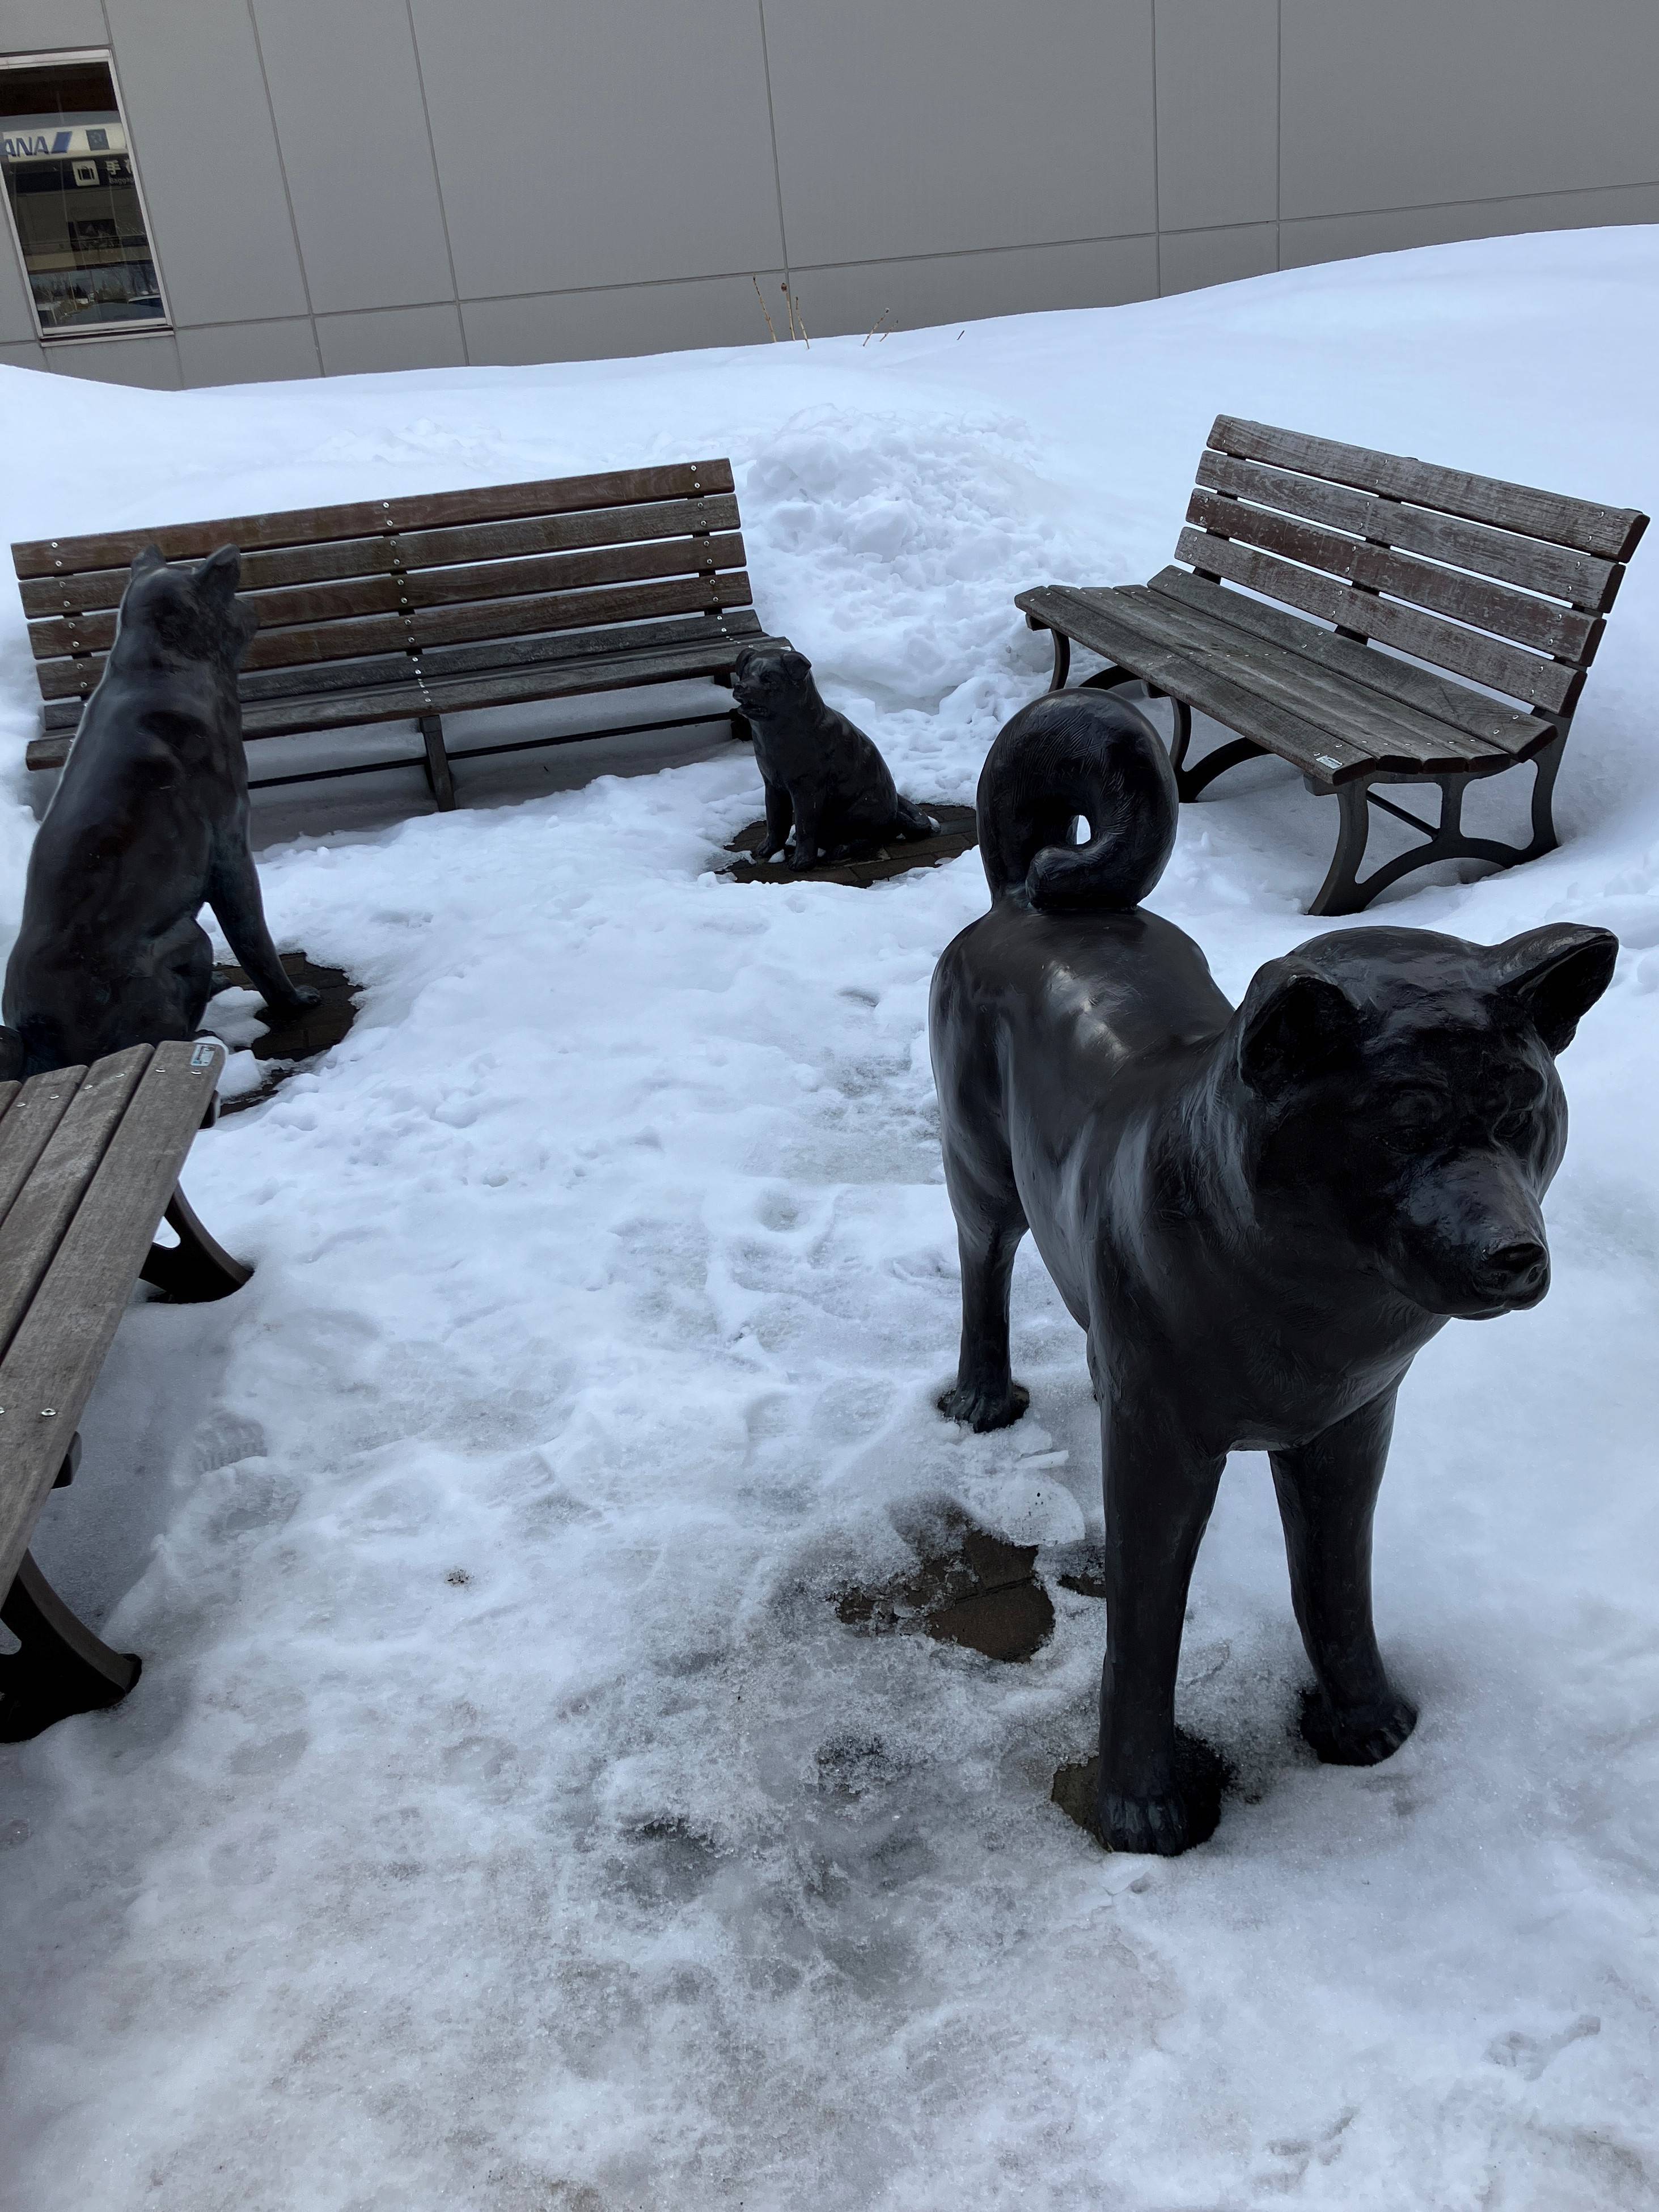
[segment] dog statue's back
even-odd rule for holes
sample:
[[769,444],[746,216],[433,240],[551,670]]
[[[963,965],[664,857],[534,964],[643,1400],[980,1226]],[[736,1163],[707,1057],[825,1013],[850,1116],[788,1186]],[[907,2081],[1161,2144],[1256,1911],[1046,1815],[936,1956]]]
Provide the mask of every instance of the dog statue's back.
[[1012,1261],[1027,1228],[1086,1340],[1102,1419],[1108,1607],[1097,1823],[1114,1848],[1174,1854],[1194,1838],[1175,1773],[1174,1689],[1188,1580],[1229,1449],[1270,1452],[1291,1559],[1293,1600],[1317,1683],[1304,1725],[1325,1759],[1369,1765],[1398,1748],[1416,1717],[1386,1676],[1370,1622],[1370,1530],[1399,1384],[1415,1353],[1450,1316],[1483,1317],[1538,1301],[1549,1279],[1540,1203],[1565,1145],[1565,1108],[1553,1060],[1610,978],[1618,945],[1606,931],[1557,925],[1490,948],[1423,932],[1375,928],[1331,933],[1263,967],[1236,1012],[1185,933],[1141,907],[1173,845],[1177,799],[1166,752],[1148,721],[1126,703],[1087,690],[1050,696],[1014,716],[988,755],[978,792],[980,842],[994,905],[945,950],[933,978],[931,1033],[947,1184],[958,1226],[964,1310],[958,1378],[940,1408],[981,1430],[1018,1419],[1028,1399],[1009,1371],[1008,1305]]
[[236,599],[240,557],[227,546],[191,570],[168,566],[155,547],[137,556],[120,610],[116,638],[30,854],[21,926],[6,970],[3,1006],[11,1057],[25,1073],[86,1061],[132,1044],[189,1038],[199,1025],[211,989],[212,946],[196,915],[210,903],[240,963],[273,1009],[314,1005],[317,994],[288,978],[269,934],[248,840],[248,793],[235,672],[257,624]]

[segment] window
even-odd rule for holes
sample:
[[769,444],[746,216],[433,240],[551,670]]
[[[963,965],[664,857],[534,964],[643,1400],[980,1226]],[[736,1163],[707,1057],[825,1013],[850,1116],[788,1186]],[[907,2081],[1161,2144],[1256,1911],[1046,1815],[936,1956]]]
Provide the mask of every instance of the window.
[[52,339],[164,326],[167,319],[110,58],[105,54],[0,60],[0,156],[8,203],[41,336]]

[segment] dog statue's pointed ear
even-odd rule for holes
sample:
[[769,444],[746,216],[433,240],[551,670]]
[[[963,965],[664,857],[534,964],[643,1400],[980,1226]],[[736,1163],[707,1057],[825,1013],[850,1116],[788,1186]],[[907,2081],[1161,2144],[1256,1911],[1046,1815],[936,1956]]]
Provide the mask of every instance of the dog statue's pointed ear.
[[151,544],[139,550],[134,556],[131,565],[131,575],[134,580],[156,568],[166,565],[165,556],[158,544]]
[[1238,1072],[1249,1087],[1268,1096],[1291,1082],[1313,1077],[1345,1063],[1352,1054],[1358,1028],[1358,1012],[1336,983],[1320,975],[1274,963],[1258,972],[1245,997],[1237,1047]]
[[1558,1054],[1571,1042],[1579,1020],[1603,994],[1613,978],[1619,947],[1617,937],[1607,929],[1581,925],[1557,924],[1527,932],[1492,949],[1500,994],[1519,1004],[1529,1016],[1552,1054]]
[[233,544],[222,546],[202,562],[194,573],[193,580],[199,594],[205,599],[226,602],[234,598],[240,583],[240,556],[239,549]]

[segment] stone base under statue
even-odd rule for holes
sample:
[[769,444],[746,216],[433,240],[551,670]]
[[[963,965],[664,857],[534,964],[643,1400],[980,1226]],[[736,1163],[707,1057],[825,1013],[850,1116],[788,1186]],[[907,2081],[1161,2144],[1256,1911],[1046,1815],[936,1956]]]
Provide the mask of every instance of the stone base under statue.
[[785,860],[763,862],[750,857],[762,848],[765,835],[764,821],[755,821],[740,830],[726,849],[741,856],[723,872],[730,880],[740,883],[836,883],[861,888],[915,869],[932,867],[972,848],[977,842],[976,817],[973,807],[919,800],[923,811],[940,823],[939,833],[933,837],[880,847],[866,858],[835,863],[826,861],[799,872]]
[[[256,1017],[266,1025],[246,1047],[262,1062],[271,1064],[258,1087],[223,1099],[221,1111],[228,1115],[265,1101],[295,1073],[341,1041],[353,1026],[356,1010],[354,994],[359,988],[343,970],[312,963],[302,951],[281,955],[283,969],[296,984],[309,986],[319,994],[319,1003],[289,1014],[276,1015],[262,1005]],[[240,967],[216,965],[213,974],[213,993],[253,988]],[[214,1027],[210,1006],[204,1027]]]

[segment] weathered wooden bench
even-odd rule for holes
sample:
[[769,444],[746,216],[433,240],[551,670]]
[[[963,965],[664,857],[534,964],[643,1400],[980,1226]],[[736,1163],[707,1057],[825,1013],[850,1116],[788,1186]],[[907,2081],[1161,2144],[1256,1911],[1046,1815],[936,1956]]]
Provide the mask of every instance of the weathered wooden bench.
[[[1085,681],[1103,688],[1137,680],[1174,703],[1173,757],[1182,799],[1191,799],[1230,767],[1271,753],[1298,768],[1310,791],[1340,799],[1338,847],[1311,913],[1353,914],[1413,869],[1460,857],[1510,865],[1554,848],[1552,793],[1571,722],[1624,570],[1647,525],[1647,516],[1224,416],[1212,427],[1172,564],[1140,587],[1042,587],[1018,595],[1030,627],[1054,634],[1054,690],[1066,685],[1073,641],[1112,664]],[[1534,765],[1531,842],[1522,847],[1465,834],[1461,814],[1469,783],[1528,761]],[[1373,807],[1409,824],[1424,841],[1360,878]],[[1380,793],[1376,785],[1437,784],[1439,819],[1432,823]],[[1196,763],[1186,762],[1194,708],[1238,734]]]
[[[0,1658],[0,1741],[22,1741],[62,1717],[117,1703],[139,1675],[139,1659],[112,1651],[62,1602],[33,1560],[27,1547],[50,1491],[70,1480],[79,1453],[75,1431],[131,1293],[141,1276],[177,1301],[221,1297],[240,1287],[251,1273],[209,1237],[179,1191],[179,1176],[195,1133],[213,1109],[224,1047],[205,1040],[133,1048],[95,1062],[0,1085],[0,1616],[21,1648]],[[164,1216],[179,1240],[169,1247],[152,1241]]]
[[[251,780],[256,788],[420,764],[440,809],[455,804],[445,714],[700,678],[724,684],[741,647],[758,638],[730,462],[715,460],[13,545],[43,702],[43,734],[27,747],[31,769],[61,766],[85,701],[98,681],[133,554],[153,542],[171,559],[198,558],[229,542],[242,551],[243,600],[260,618],[240,681],[246,740],[397,720],[417,722],[424,751]],[[468,760],[599,735],[628,734],[724,720],[744,738],[747,723],[730,708],[466,748]]]

